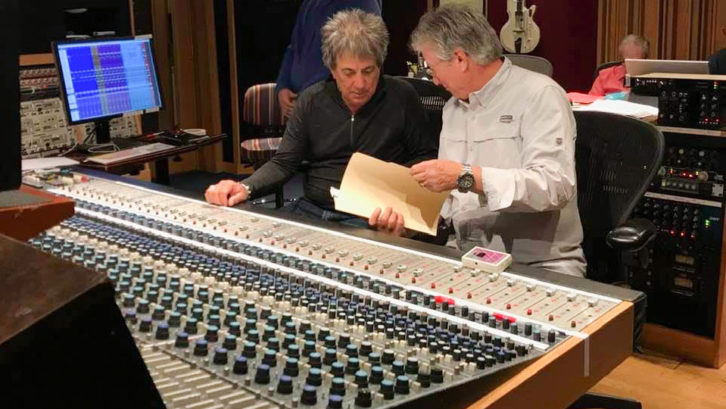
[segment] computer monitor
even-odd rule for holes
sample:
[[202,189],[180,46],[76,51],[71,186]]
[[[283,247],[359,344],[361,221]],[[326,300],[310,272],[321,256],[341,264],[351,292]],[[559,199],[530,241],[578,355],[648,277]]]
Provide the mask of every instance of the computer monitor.
[[163,107],[151,39],[147,36],[131,38],[101,38],[54,42],[52,46],[61,84],[61,94],[69,125],[74,125],[89,122],[95,122],[96,143],[106,143],[110,141],[109,120],[126,114],[137,114],[156,111]]
[[708,61],[680,60],[664,60],[642,59],[625,59],[626,75],[635,76],[653,73],[672,73],[695,74],[708,74],[709,70]]

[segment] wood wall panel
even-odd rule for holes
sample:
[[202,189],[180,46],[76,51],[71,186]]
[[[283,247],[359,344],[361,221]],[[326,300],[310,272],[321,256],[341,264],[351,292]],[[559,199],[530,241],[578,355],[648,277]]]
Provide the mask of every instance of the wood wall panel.
[[624,36],[631,33],[643,35],[651,41],[651,58],[665,59],[704,60],[715,51],[726,46],[726,33],[722,32],[726,24],[726,3],[722,0],[599,0],[598,27],[598,59],[600,63],[619,59],[618,46]]

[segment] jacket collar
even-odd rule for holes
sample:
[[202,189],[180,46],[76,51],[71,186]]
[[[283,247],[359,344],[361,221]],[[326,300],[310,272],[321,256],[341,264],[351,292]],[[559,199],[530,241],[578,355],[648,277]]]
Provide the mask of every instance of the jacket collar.
[[[342,96],[332,75],[330,75],[326,80],[324,92],[343,108],[347,111],[351,112],[343,100]],[[368,109],[368,107],[377,105],[380,100],[382,99],[386,92],[386,84],[385,75],[381,73],[379,79],[376,90],[371,98],[358,112],[362,112]]]

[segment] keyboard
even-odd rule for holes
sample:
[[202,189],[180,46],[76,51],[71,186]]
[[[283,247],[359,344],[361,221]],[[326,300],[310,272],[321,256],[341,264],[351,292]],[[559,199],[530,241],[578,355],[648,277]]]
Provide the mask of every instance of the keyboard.
[[176,148],[174,146],[162,143],[153,143],[132,148],[96,156],[88,157],[85,161],[99,163],[104,165],[108,165],[150,155]]

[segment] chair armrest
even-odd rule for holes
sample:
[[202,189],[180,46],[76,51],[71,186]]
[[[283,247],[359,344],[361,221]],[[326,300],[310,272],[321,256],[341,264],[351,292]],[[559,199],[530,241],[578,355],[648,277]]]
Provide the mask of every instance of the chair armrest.
[[606,243],[613,249],[623,252],[637,252],[641,250],[655,238],[657,231],[655,225],[649,220],[641,218],[628,220],[607,233],[606,239]]

